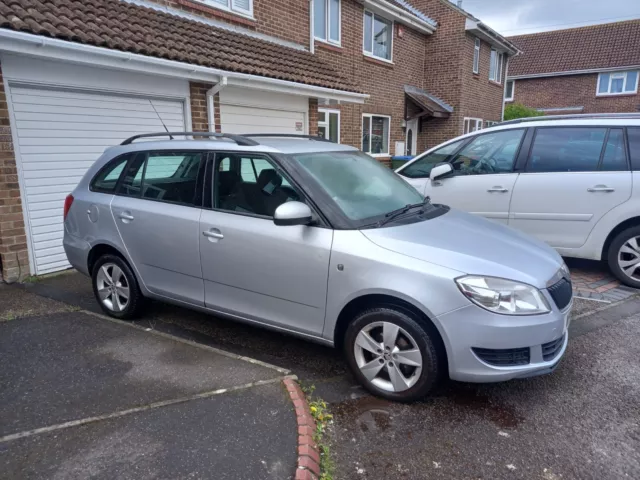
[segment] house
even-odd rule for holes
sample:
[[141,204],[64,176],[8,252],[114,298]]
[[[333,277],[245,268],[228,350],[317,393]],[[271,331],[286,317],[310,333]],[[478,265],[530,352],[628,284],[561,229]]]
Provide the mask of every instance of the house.
[[62,209],[64,199],[102,150],[135,133],[156,132],[167,128],[174,131],[263,132],[319,135],[358,147],[385,163],[395,154],[413,154],[455,136],[501,120],[507,60],[518,51],[511,42],[447,0],[59,0],[54,1],[14,0],[0,4],[0,123],[3,141],[0,153],[0,266],[5,282],[32,274],[44,274],[69,267],[62,246]]
[[640,19],[511,37],[508,38],[524,52],[509,63],[507,88],[505,102],[517,102],[549,114],[630,112],[640,111],[640,97],[638,93],[638,79],[640,72]]

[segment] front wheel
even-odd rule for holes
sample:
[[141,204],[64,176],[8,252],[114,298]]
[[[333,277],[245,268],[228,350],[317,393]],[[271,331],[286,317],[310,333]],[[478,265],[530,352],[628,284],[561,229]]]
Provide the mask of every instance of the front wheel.
[[394,401],[407,402],[413,401],[425,396],[433,389],[442,376],[445,366],[439,351],[439,342],[415,318],[404,312],[391,307],[380,307],[366,311],[358,315],[348,327],[344,344],[346,357],[353,373],[363,386],[375,395]]
[[144,305],[144,299],[141,293],[136,279],[129,265],[119,256],[108,254],[99,258],[95,264],[92,274],[92,279],[94,294],[104,312],[115,318],[127,320],[133,319],[139,316]]
[[612,273],[623,283],[631,287],[640,288],[640,226],[635,226],[627,229],[618,234],[613,240],[610,245],[607,254],[607,259],[608,265]]

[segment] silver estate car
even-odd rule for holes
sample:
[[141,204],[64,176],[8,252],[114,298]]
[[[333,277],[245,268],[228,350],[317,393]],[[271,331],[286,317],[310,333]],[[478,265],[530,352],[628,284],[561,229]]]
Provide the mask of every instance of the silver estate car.
[[146,299],[155,299],[279,330],[342,349],[355,376],[372,393],[392,400],[410,401],[426,395],[442,377],[471,382],[492,382],[539,375],[553,371],[565,351],[572,294],[569,272],[560,256],[546,244],[507,227],[429,201],[382,164],[354,148],[313,138],[270,135],[240,136],[204,133],[205,140],[190,140],[183,131],[179,140],[156,140],[165,134],[139,135],[105,151],[66,200],[64,248],[72,266],[91,277],[96,298],[107,315],[128,320],[140,314]]

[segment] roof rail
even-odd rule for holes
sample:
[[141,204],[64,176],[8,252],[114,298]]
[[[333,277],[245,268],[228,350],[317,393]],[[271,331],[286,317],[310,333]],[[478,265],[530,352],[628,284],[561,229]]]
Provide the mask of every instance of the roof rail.
[[270,138],[268,137],[277,138],[295,138],[306,139],[325,142],[336,143],[331,140],[323,137],[310,135],[294,134],[282,134],[278,133],[274,134],[263,133],[259,134],[243,134],[242,137],[255,138],[253,137],[260,138]]
[[260,144],[255,141],[240,135],[229,134],[210,132],[159,132],[157,133],[151,133],[135,135],[123,141],[120,145],[128,145],[141,138],[150,138],[155,137],[168,136],[172,139],[173,136],[182,136],[207,137],[224,138],[235,141],[237,145],[244,146],[255,146]]
[[552,120],[590,119],[640,119],[640,113],[603,113],[581,114],[551,115],[547,115],[532,117],[520,118],[499,123],[500,126],[507,125],[529,122]]

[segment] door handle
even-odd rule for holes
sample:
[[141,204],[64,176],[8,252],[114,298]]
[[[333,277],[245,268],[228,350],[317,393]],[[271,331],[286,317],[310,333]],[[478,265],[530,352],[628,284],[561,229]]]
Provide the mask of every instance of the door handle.
[[134,219],[134,217],[132,215],[125,212],[123,212],[119,214],[119,218],[123,220],[124,221],[133,221]]
[[214,228],[213,230],[203,231],[203,235],[208,238],[220,239],[224,239],[224,235]]
[[595,192],[614,192],[615,190],[614,188],[608,187],[604,185],[597,185],[595,186],[587,189],[587,191],[592,193]]
[[495,186],[487,190],[487,192],[492,192],[505,193],[509,190],[501,186]]
[[432,181],[431,184],[433,186],[441,186],[443,182],[435,180],[437,181]]

